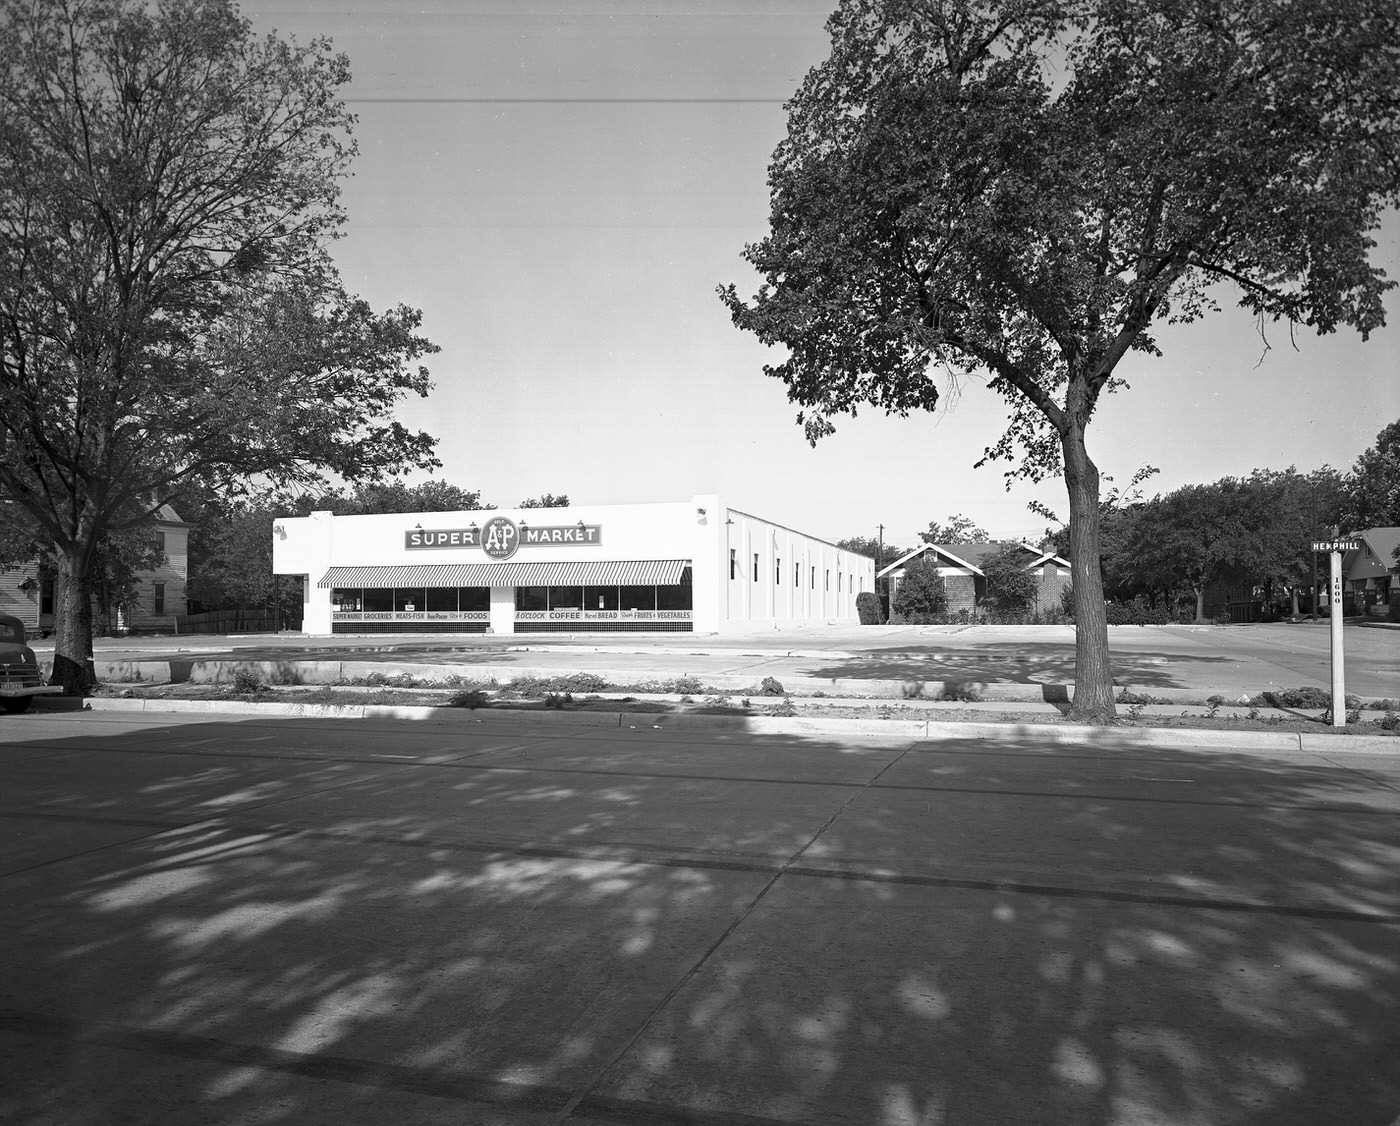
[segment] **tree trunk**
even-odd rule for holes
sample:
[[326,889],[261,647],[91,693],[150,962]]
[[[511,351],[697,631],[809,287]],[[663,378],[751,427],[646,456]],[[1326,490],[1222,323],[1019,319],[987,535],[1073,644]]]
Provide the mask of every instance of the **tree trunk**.
[[1076,630],[1076,657],[1074,690],[1069,714],[1072,719],[1095,723],[1112,723],[1116,718],[1107,634],[1107,625],[1100,557],[1100,480],[1098,471],[1087,452],[1082,424],[1073,424],[1062,436],[1066,485],[1069,499],[1070,558]]
[[53,667],[50,683],[63,686],[65,695],[83,696],[96,685],[92,651],[92,606],[84,556],[75,552],[61,554],[56,560],[55,589],[55,647]]
[[1195,587],[1196,602],[1195,617],[1195,622],[1199,624],[1205,622],[1205,602],[1204,583]]

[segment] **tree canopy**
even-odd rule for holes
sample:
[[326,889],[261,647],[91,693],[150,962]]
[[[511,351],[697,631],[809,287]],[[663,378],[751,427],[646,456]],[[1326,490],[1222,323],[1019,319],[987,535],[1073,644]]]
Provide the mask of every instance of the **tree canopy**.
[[837,548],[872,559],[875,563],[875,568],[877,572],[904,555],[908,549],[900,547],[892,543],[885,543],[876,537],[852,536],[835,542]]
[[380,314],[343,289],[326,249],[345,219],[337,195],[354,151],[352,117],[337,93],[349,77],[348,61],[320,39],[307,46],[255,37],[230,0],[97,0],[68,4],[0,0],[0,487],[40,525],[60,580],[55,677],[73,689],[90,682],[89,570],[97,542],[143,522],[160,504],[200,490],[234,492],[251,484],[310,486],[330,473],[352,481],[436,463],[431,436],[409,431],[391,416],[397,402],[429,391],[429,373],[415,361],[437,349],[419,334],[420,315],[405,306]]
[[955,381],[982,379],[1009,404],[1009,428],[986,452],[1031,479],[1062,473],[1067,487],[1077,634],[1075,716],[1108,719],[1114,711],[1098,560],[1099,474],[1086,446],[1086,429],[1129,352],[1157,354],[1154,325],[1195,320],[1214,308],[1223,283],[1260,322],[1283,320],[1327,332],[1349,325],[1365,336],[1384,322],[1383,295],[1393,285],[1369,259],[1382,209],[1400,202],[1400,11],[1388,0],[846,0],[827,22],[833,46],[788,104],[788,131],[770,163],[770,233],[744,251],[764,283],[748,301],[731,285],[720,290],[736,325],[788,353],[764,371],[784,382],[812,441],[832,430],[832,417],[868,404],[899,415],[936,406],[940,373]]
[[1360,455],[1349,476],[1346,503],[1340,518],[1344,532],[1356,532],[1367,528],[1400,526],[1400,419],[1389,424],[1378,434],[1375,444]]
[[943,545],[965,543],[977,543],[988,542],[990,538],[987,531],[963,514],[954,514],[942,523],[935,521],[930,523],[927,531],[920,533],[920,537],[926,544]]

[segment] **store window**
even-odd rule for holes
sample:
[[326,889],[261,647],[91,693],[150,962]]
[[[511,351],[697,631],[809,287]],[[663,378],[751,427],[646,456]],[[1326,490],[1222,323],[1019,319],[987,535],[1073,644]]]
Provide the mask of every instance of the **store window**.
[[548,609],[549,597],[549,588],[542,586],[521,586],[516,588],[516,596],[515,607],[517,611],[544,611]]
[[616,611],[619,607],[619,595],[617,586],[584,586],[583,591],[583,606],[586,610],[609,611]]
[[580,610],[584,608],[583,593],[583,586],[550,586],[549,591],[549,609],[567,609]]
[[427,611],[437,613],[456,613],[459,608],[459,588],[452,587],[448,588],[428,588],[425,593],[425,600],[424,607]]
[[402,613],[424,612],[426,605],[425,588],[396,588],[394,592],[394,611]]
[[332,606],[335,611],[342,612],[360,612],[362,608],[362,591],[358,588],[338,588],[332,590]]
[[657,609],[661,611],[688,611],[693,608],[692,587],[692,571],[688,567],[683,570],[680,583],[676,585],[665,585],[656,587]]
[[363,593],[363,608],[365,612],[382,613],[392,612],[394,607],[393,592],[392,588],[366,588]]
[[623,586],[619,588],[620,600],[620,609],[625,611],[630,610],[653,611],[657,608],[657,586]]

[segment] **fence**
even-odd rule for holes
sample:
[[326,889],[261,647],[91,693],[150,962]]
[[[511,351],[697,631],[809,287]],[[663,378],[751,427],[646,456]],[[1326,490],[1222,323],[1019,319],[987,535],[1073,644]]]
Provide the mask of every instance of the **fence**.
[[262,610],[235,610],[211,611],[197,614],[177,616],[176,620],[177,632],[181,634],[224,634],[276,632],[280,630],[301,630],[301,619],[290,619],[285,616],[275,616]]

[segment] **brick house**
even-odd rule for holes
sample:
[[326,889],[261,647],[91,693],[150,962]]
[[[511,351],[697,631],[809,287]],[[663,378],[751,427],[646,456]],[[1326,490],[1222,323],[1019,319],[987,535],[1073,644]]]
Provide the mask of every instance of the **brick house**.
[[927,556],[933,558],[943,579],[948,601],[947,612],[956,614],[962,611],[973,612],[987,595],[987,579],[980,565],[987,556],[997,553],[1010,543],[1024,554],[1025,569],[1034,573],[1037,579],[1036,609],[1048,609],[1058,606],[1062,592],[1070,583],[1070,563],[1052,552],[1045,552],[1023,543],[1011,541],[990,541],[980,543],[926,544],[911,551],[879,572],[877,578],[887,580],[891,607],[906,569],[914,560]]
[[[94,627],[100,629],[105,618],[112,632],[162,632],[175,630],[175,616],[187,614],[188,541],[190,525],[182,520],[170,505],[158,509],[155,526],[162,558],[158,567],[137,572],[135,586],[126,600],[109,608],[102,605],[104,592],[94,590]],[[36,561],[0,572],[0,611],[18,617],[30,634],[48,634],[54,628],[54,597],[52,580]]]

